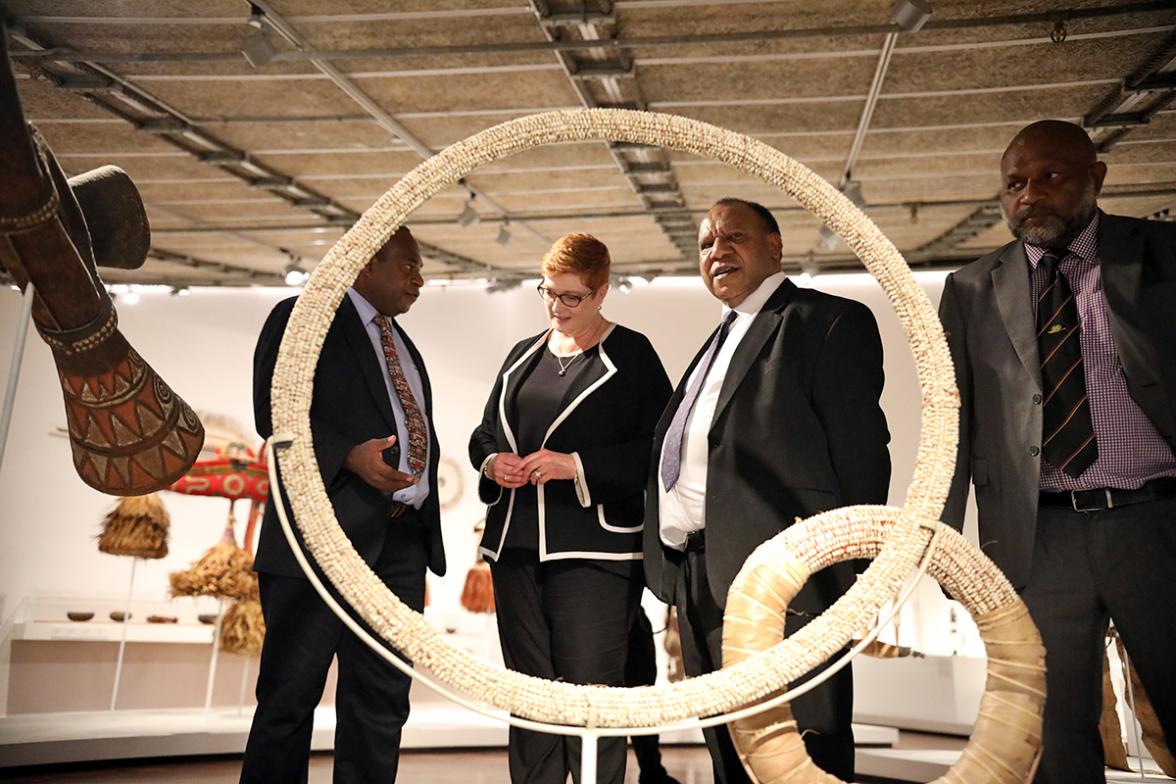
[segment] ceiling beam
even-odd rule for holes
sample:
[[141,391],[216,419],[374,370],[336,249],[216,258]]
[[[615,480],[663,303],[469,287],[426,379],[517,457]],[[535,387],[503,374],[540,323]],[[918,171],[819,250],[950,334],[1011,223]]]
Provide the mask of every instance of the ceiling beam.
[[[454,55],[570,51],[599,49],[602,45],[596,41],[569,39],[560,40],[504,42],[489,44],[448,45],[334,50],[317,50],[306,46],[304,51],[278,52],[274,61],[298,61],[395,58],[422,55]],[[887,34],[901,32],[896,23],[869,25],[820,26],[754,31],[665,36],[638,36],[613,39],[603,44],[607,49],[621,50],[637,47],[676,46],[690,47],[711,44],[753,43],[763,41]],[[1105,7],[1083,8],[1059,8],[1047,11],[928,21],[922,30],[962,30],[1007,25],[1049,24],[1052,28],[1060,20],[1072,21],[1134,15],[1172,10],[1170,0],[1147,0]],[[220,61],[224,52],[192,53],[173,52],[144,55],[121,55],[102,52],[85,52],[89,57],[80,58],[67,48],[46,53],[13,55],[24,58],[51,59],[61,56],[98,62],[98,58],[110,57],[106,62],[183,61]],[[217,18],[211,23],[245,25],[244,15],[240,18]],[[51,16],[24,17],[25,21],[45,23],[63,19]],[[81,20],[105,21],[109,17],[64,17],[75,23]],[[301,23],[306,17],[290,17],[290,23]]]
[[1108,152],[1128,135],[1132,129],[1148,124],[1153,116],[1172,105],[1176,97],[1176,32],[1168,37],[1163,46],[1144,64],[1113,89],[1084,117],[1083,125],[1094,130],[1091,134],[1098,152]]
[[[213,233],[238,232],[322,232],[330,225],[317,224],[211,224],[195,227],[169,227],[152,229],[155,234]],[[520,213],[518,218],[535,222],[645,217],[649,214],[646,209],[610,209]],[[977,208],[995,203],[992,198],[968,198],[964,199],[930,199],[872,202],[865,207],[866,211],[890,209],[917,210],[926,208],[961,207]],[[1157,183],[1137,186],[1107,186],[1100,195],[1102,199],[1176,197],[1176,183]],[[808,210],[793,203],[767,203],[766,207],[776,215],[806,214]],[[455,222],[454,218],[435,216],[415,219],[413,225],[448,225]],[[701,208],[689,208],[685,211],[696,216],[705,215],[710,206]],[[489,217],[483,220],[488,223],[503,222],[502,218]],[[341,232],[349,224],[339,224],[335,228]]]
[[[631,57],[627,52],[614,50],[606,44],[615,38],[611,2],[590,3],[583,0],[556,13],[546,0],[530,0],[530,4],[546,38],[551,42],[565,40],[574,29],[582,40],[596,42],[599,46],[586,52],[556,52],[557,59],[582,105],[587,108],[644,108],[645,103]],[[677,247],[683,258],[693,258],[697,255],[692,220],[686,210],[686,203],[667,153],[660,148],[647,146],[633,147],[605,143],[612,160],[645,210],[658,224],[667,240]],[[689,223],[691,231],[685,232],[681,226],[671,227],[674,218]],[[583,20],[571,26],[564,20],[581,15]]]
[[[1136,127],[1146,125],[1151,116],[1165,109],[1176,100],[1176,85],[1158,88],[1141,86],[1163,81],[1176,71],[1176,34],[1173,34],[1145,64],[1127,77],[1089,112],[1084,117],[1082,123],[1088,130],[1097,151],[1107,153]],[[946,251],[997,224],[1002,218],[998,197],[994,197],[989,204],[981,207],[947,231],[919,248],[918,252],[936,253]]]
[[[422,158],[427,159],[434,155],[434,150],[425,143],[382,107],[351,79],[327,60],[322,58],[312,58],[308,61],[368,114],[376,123],[406,144]],[[263,22],[268,24],[299,51],[310,47],[307,41],[274,7],[268,0],[258,0],[246,4],[260,8],[264,13]],[[509,218],[510,212],[491,197],[480,191],[468,182],[464,182],[465,187],[470,191],[471,199],[476,196],[500,215]],[[550,239],[524,222],[518,221],[515,225],[545,243],[551,243]]]
[[[198,122],[124,78],[100,65],[56,60],[41,66],[40,72],[54,84],[79,77],[95,81],[100,86],[82,91],[91,102],[143,132],[151,134],[204,164],[213,166],[252,186],[268,191],[293,206],[307,210],[328,222],[343,220],[354,223],[359,214],[322,194],[290,175],[252,160],[250,153],[234,147],[202,129]],[[493,272],[493,266],[449,252],[427,243],[418,242],[424,256],[470,271]],[[23,30],[9,30],[10,38],[23,47],[34,49],[45,48],[45,44]],[[175,125],[167,131],[158,130],[162,124]],[[285,249],[269,246],[279,252]],[[190,216],[182,219],[195,222]]]

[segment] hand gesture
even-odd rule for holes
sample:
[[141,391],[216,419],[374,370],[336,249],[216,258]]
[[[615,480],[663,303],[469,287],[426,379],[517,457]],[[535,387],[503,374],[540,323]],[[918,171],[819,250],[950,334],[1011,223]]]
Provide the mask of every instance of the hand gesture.
[[516,454],[504,452],[499,452],[491,460],[486,471],[490,478],[502,487],[509,489],[515,489],[527,483],[526,475],[520,467],[522,461]]
[[576,468],[575,459],[569,454],[557,452],[545,449],[541,449],[523,458],[521,462],[520,469],[526,481],[536,485],[545,483],[552,480],[572,480],[576,474]]
[[382,452],[396,443],[396,435],[383,438],[373,438],[352,448],[345,461],[345,468],[358,476],[367,484],[383,492],[391,493],[416,484],[419,478],[392,468],[384,462]]

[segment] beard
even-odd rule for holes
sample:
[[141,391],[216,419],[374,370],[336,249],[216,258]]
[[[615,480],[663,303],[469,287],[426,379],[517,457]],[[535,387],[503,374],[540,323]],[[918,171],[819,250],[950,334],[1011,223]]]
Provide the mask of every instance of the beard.
[[[1096,209],[1097,197],[1094,181],[1090,180],[1087,184],[1073,213],[1068,217],[1040,208],[1025,208],[1010,216],[1005,216],[1007,226],[1016,238],[1026,243],[1041,247],[1064,247],[1088,225]],[[1024,225],[1029,218],[1035,219],[1034,224],[1029,226]]]

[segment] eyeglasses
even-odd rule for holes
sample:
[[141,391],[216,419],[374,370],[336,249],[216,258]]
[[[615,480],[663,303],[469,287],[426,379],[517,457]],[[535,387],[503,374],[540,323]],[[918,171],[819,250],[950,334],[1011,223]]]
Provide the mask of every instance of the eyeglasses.
[[590,298],[595,294],[595,289],[583,294],[565,293],[559,294],[541,284],[536,289],[540,296],[546,301],[550,302],[557,299],[565,306],[569,308],[576,308],[581,304],[583,300]]

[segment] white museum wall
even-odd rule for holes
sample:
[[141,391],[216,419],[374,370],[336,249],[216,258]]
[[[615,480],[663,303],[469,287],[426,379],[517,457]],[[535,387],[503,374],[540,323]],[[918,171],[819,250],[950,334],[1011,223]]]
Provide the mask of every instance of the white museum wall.
[[[130,560],[98,553],[95,538],[113,500],[85,486],[73,471],[67,439],[53,433],[66,422],[50,351],[32,333],[27,343],[11,430],[0,474],[0,623],[14,616],[21,601],[30,596],[79,609],[121,604],[127,591]],[[466,461],[466,440],[477,422],[502,359],[515,341],[544,329],[543,308],[531,285],[491,295],[478,285],[428,286],[402,323],[425,356],[434,391],[434,414],[443,453],[461,466],[464,488],[463,498],[442,514],[450,574],[442,580],[430,575],[431,617],[438,625],[477,635],[494,627],[460,610],[458,600],[474,551],[473,526],[483,514],[474,490],[476,474]],[[134,346],[194,408],[228,414],[252,429],[251,362],[255,338],[271,306],[292,293],[288,288],[222,289],[204,288],[180,299],[163,291],[145,291],[136,305],[119,304],[120,327]],[[648,334],[675,383],[720,317],[720,308],[696,277],[637,282],[630,292],[611,291],[604,309],[609,318]],[[875,280],[864,274],[823,276],[812,283],[820,289],[864,301],[877,315],[884,342],[887,380],[883,401],[892,434],[893,475],[889,503],[900,505],[913,470],[919,424],[919,394],[911,356],[896,316]],[[162,494],[171,516],[170,554],[163,560],[140,562],[133,591],[137,602],[162,602],[167,600],[167,573],[185,567],[218,539],[229,507],[225,500]],[[933,584],[921,586],[902,616],[901,643],[932,653],[980,653],[973,628],[961,612],[958,633],[950,634],[949,605]],[[20,294],[7,288],[0,291],[0,376],[7,377],[20,309]],[[936,305],[942,288],[942,273],[919,273],[916,278]],[[192,599],[174,600],[172,614],[193,619],[198,609]],[[238,504],[238,538],[243,533],[248,506]],[[0,716],[4,713],[3,662],[0,656]],[[656,630],[661,616],[651,613]]]

